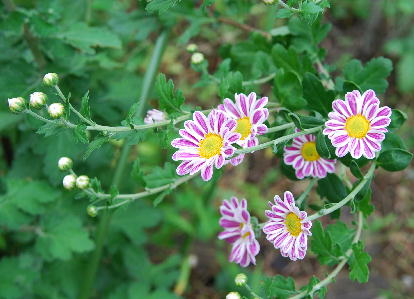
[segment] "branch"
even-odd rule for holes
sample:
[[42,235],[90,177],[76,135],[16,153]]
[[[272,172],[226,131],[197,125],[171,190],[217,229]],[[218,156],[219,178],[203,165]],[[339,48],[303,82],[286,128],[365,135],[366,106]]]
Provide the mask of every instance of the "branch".
[[269,40],[273,39],[272,38],[271,34],[265,31],[258,29],[246,24],[240,23],[231,19],[223,17],[219,17],[218,20],[219,21],[223,23],[240,29],[249,32],[255,32],[261,34],[261,35]]
[[293,12],[300,12],[300,10],[296,8],[291,7],[284,2],[285,1],[279,0],[278,2],[280,6]]
[[354,189],[343,199],[329,208],[319,210],[318,212],[308,217],[308,219],[312,221],[318,218],[331,213],[342,207],[355,197],[359,192],[365,185],[373,176],[375,170],[376,164],[377,163],[373,162],[367,173]]
[[[352,245],[351,248],[347,250],[344,256],[343,255],[343,259],[327,277],[323,280],[318,283],[308,292],[309,291],[304,291],[294,296],[288,298],[291,299],[298,299],[303,298],[309,295],[311,295],[315,292],[324,287],[332,282],[348,261],[352,254]],[[358,221],[357,230],[353,239],[352,244],[354,244],[358,242],[361,236],[363,224],[363,215],[360,211],[358,214]]]
[[318,178],[315,178],[311,179],[306,189],[305,190],[299,197],[296,201],[297,206],[299,206],[300,207],[305,199],[308,195],[317,181],[318,181]]

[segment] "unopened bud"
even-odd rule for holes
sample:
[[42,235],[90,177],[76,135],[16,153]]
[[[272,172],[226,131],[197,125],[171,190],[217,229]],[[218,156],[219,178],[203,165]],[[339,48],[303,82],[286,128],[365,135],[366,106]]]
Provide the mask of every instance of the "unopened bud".
[[186,49],[188,52],[192,53],[196,51],[197,51],[198,47],[196,44],[192,43],[188,45]]
[[197,52],[193,54],[191,58],[191,62],[194,64],[199,64],[203,62],[204,60],[204,55],[201,53]]
[[30,99],[29,104],[32,108],[38,109],[45,105],[46,104],[47,96],[47,95],[42,92],[35,92],[30,95]]
[[98,211],[96,207],[97,206],[91,205],[87,207],[87,214],[91,217],[96,217],[98,213]]
[[273,4],[274,4],[276,0],[262,0],[262,2],[268,5]]
[[239,293],[237,292],[231,292],[226,295],[226,299],[241,299],[241,297]]
[[236,275],[235,280],[235,284],[238,286],[242,286],[247,283],[247,277],[244,273],[240,273]]
[[17,113],[23,111],[25,108],[25,99],[21,97],[16,97],[18,98],[12,98],[8,99],[8,101],[9,109],[13,112]]
[[64,109],[65,111],[63,104],[59,103],[53,103],[48,107],[48,111],[49,115],[53,118],[57,118],[61,117],[64,113]]
[[156,109],[152,109],[148,111],[145,118],[144,119],[144,123],[147,124],[157,123],[162,121],[166,120],[165,113]]
[[73,160],[67,157],[61,157],[58,161],[58,168],[63,171],[65,171],[71,169],[73,165]]
[[89,177],[85,175],[83,175],[79,176],[76,180],[76,186],[80,189],[86,189],[89,185]]
[[48,73],[44,76],[43,81],[43,83],[48,86],[54,86],[58,84],[59,80],[59,78],[57,74],[55,73]]
[[63,179],[63,184],[64,188],[70,190],[74,188],[76,183],[76,176],[72,174],[68,174],[70,175],[66,175]]

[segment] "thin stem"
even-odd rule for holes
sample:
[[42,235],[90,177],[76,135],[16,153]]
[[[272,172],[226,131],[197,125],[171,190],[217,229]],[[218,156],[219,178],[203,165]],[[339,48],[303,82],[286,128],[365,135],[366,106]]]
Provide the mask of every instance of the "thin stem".
[[[348,249],[343,257],[343,259],[326,278],[321,281],[314,286],[313,287],[310,291],[304,291],[294,296],[288,298],[291,299],[300,299],[312,294],[317,291],[331,283],[342,269],[348,261],[352,254],[352,248]],[[353,239],[352,244],[354,244],[358,242],[361,236],[363,224],[363,215],[360,211],[358,214],[358,221],[357,230]]]
[[316,61],[317,68],[318,66],[318,71],[326,77],[323,81],[325,84],[326,88],[331,89],[335,89],[335,84],[331,78],[329,73],[325,67],[324,67],[322,63],[318,58]]
[[314,133],[320,130],[322,126],[320,126],[312,128],[303,130],[302,131],[287,135],[258,145],[253,147],[242,149],[236,150],[235,155],[253,152],[259,150],[261,150],[268,147],[277,145],[278,144],[289,140],[299,136],[305,135],[310,133]]
[[220,17],[216,20],[223,23],[240,29],[249,32],[254,32],[258,33],[264,37],[270,40],[271,40],[272,37],[271,34],[265,31],[258,29],[246,24],[240,23],[231,19],[223,17]]
[[287,123],[285,124],[269,128],[266,133],[267,134],[276,132],[291,128],[294,128],[295,126],[295,124],[293,123]]
[[253,297],[253,298],[258,299],[263,299],[262,297],[255,293],[251,287],[246,283],[244,285],[245,287],[250,293]]
[[312,221],[318,218],[331,213],[335,211],[343,206],[353,199],[365,185],[372,177],[374,173],[376,165],[374,161],[366,174],[363,178],[351,192],[343,199],[339,202],[328,208],[319,210],[318,212],[308,217],[308,219]]
[[293,12],[298,12],[301,10],[291,7],[284,2],[285,1],[279,0],[278,2],[280,6],[282,6],[284,8],[291,10]]
[[312,189],[316,182],[317,182],[318,178],[314,178],[310,180],[308,185],[304,192],[302,193],[296,201],[297,206],[301,206],[303,202],[306,198]]
[[276,71],[275,73],[272,73],[265,77],[258,79],[250,81],[244,81],[242,82],[242,86],[251,85],[262,84],[272,80],[276,75]]
[[[137,199],[143,198],[151,195],[156,194],[168,189],[173,189],[195,177],[195,175],[190,175],[178,179],[171,183],[163,185],[159,187],[148,189],[142,192],[133,194],[121,194],[116,197],[112,200],[123,199],[125,200],[109,206],[103,206],[97,207],[98,210],[107,209],[113,209],[121,206]],[[92,194],[98,198],[102,200],[111,198],[109,194],[97,193]]]
[[23,111],[22,112],[30,115],[34,117],[39,120],[44,121],[42,122],[48,123],[59,124],[56,121],[47,119],[43,117],[29,109],[27,109]]

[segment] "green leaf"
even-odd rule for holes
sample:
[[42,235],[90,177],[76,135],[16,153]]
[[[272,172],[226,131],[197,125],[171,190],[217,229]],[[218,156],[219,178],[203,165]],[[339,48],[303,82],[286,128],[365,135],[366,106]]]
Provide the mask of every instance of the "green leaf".
[[101,136],[94,139],[89,145],[86,151],[83,156],[83,160],[86,160],[93,152],[101,147],[107,142],[109,141],[109,137],[105,136]]
[[390,59],[382,57],[371,59],[364,67],[359,60],[354,59],[348,62],[345,66],[343,72],[345,79],[350,81],[358,85],[361,89],[361,91],[365,91],[369,89],[373,89],[377,93],[383,94],[388,86],[388,83],[386,79],[390,74],[392,70],[392,63]]
[[302,5],[300,9],[301,9],[301,12],[309,14],[317,14],[323,12],[323,8],[319,6],[313,2],[307,2]]
[[89,141],[86,129],[86,125],[82,124],[79,125],[78,125],[74,128],[74,132],[75,140],[82,143],[87,144],[89,143]]
[[38,134],[44,135],[46,137],[52,136],[57,134],[64,130],[66,130],[66,128],[61,125],[54,122],[52,123],[47,123],[40,127],[36,132]]
[[307,100],[309,108],[319,112],[320,113],[325,116],[332,110],[332,102],[334,99],[335,95],[333,91],[327,90],[324,88],[321,82],[314,74],[310,73],[305,73],[303,81],[303,97]]
[[362,179],[363,175],[359,167],[359,166],[355,160],[352,160],[350,166],[351,173],[357,178],[360,179]]
[[93,48],[97,47],[106,48],[111,48],[120,49],[122,46],[121,41],[117,35],[107,29],[103,27],[93,27],[89,26],[85,23],[74,23],[65,30],[61,32],[58,36],[66,42],[72,46],[81,50],[88,54],[93,54],[96,52]]
[[79,217],[67,213],[59,212],[55,210],[45,217],[42,217],[40,227],[41,231],[35,245],[36,251],[46,260],[51,261],[56,259],[67,260],[71,258],[73,253],[81,253],[89,251],[94,248],[94,244],[89,237],[87,230],[83,228]]
[[311,116],[307,116],[298,114],[298,116],[300,120],[301,126],[303,129],[307,129],[312,128],[323,125],[325,122],[324,120],[317,117]]
[[408,167],[412,159],[413,155],[413,154],[405,150],[396,148],[397,149],[393,149],[387,150],[385,151],[380,154],[377,161],[378,165],[388,171],[400,171]]
[[333,242],[330,234],[324,230],[320,221],[313,222],[312,231],[311,245],[311,249],[317,256],[320,263],[325,264],[332,265],[338,262],[338,257],[341,257],[342,252],[339,246]]
[[153,188],[172,183],[179,177],[176,173],[176,168],[174,164],[168,162],[166,163],[165,163],[163,168],[159,167],[155,167],[151,172],[144,177],[144,180],[148,188]]
[[327,288],[325,287],[320,288],[312,292],[313,288],[321,281],[317,278],[318,277],[312,276],[309,282],[309,283],[303,288],[306,289],[308,296],[309,294],[312,298],[316,295],[320,296],[319,297],[319,298],[323,298],[325,297],[327,292]]
[[172,190],[171,189],[167,189],[157,195],[153,202],[153,206],[156,207],[163,201],[166,196],[170,194]]
[[400,110],[396,109],[392,109],[391,122],[388,128],[393,129],[397,129],[401,127],[405,122],[407,119],[408,118],[406,113]]
[[149,2],[146,7],[146,10],[151,13],[157,12],[160,14],[167,12],[170,9],[177,5],[181,0],[153,0]]
[[272,49],[272,57],[274,62],[276,66],[283,69],[287,72],[291,72],[295,74],[300,80],[303,73],[308,72],[312,72],[313,69],[312,64],[308,56],[301,55],[292,47],[285,49],[281,44],[276,44]]
[[356,200],[355,203],[359,211],[361,211],[365,217],[369,216],[374,210],[374,206],[371,204],[372,192],[371,190],[368,190],[364,195],[362,199],[360,200]]
[[165,111],[169,114],[177,113],[181,113],[181,107],[185,100],[181,91],[179,90],[174,90],[174,85],[171,79],[167,82],[165,74],[159,74],[156,80],[156,88],[158,92],[160,108]]
[[336,174],[328,174],[325,178],[318,180],[317,193],[323,198],[327,198],[329,202],[334,203],[338,202],[348,195],[348,194],[347,190],[345,186]]
[[316,147],[317,151],[321,157],[329,159],[332,159],[336,157],[335,154],[335,147],[333,147],[331,142],[329,138],[320,131],[319,131],[316,136]]
[[91,119],[91,115],[89,101],[89,91],[87,91],[84,95],[81,100],[81,106],[80,113],[86,118],[90,120]]
[[352,245],[352,255],[348,262],[350,267],[350,271],[349,276],[351,280],[357,281],[361,283],[367,283],[369,276],[369,271],[368,264],[371,260],[370,255],[364,251],[364,247],[361,241]]
[[60,192],[46,183],[41,181],[33,181],[13,179],[6,179],[6,192],[7,193],[0,195],[0,224],[13,229],[18,227],[23,224],[28,224],[32,219],[31,215],[40,215],[47,211],[48,204],[56,200],[60,197]]
[[305,107],[307,103],[303,96],[303,90],[300,81],[295,73],[291,72],[286,72],[281,69],[276,76],[274,82],[274,92],[277,98],[281,105],[291,110],[297,110],[301,109]]
[[344,254],[351,246],[355,231],[354,229],[350,229],[346,224],[340,221],[337,221],[337,222],[333,224],[327,225],[326,230],[326,231],[330,236],[333,243],[338,245],[339,246],[341,250],[341,254]]
[[264,280],[263,287],[264,292],[266,297],[273,298],[278,298],[282,299],[287,298],[298,293],[298,292],[295,288],[295,283],[292,277],[285,277],[281,275],[277,275],[273,277],[269,277]]
[[238,71],[236,72],[229,72],[226,76],[221,79],[219,86],[218,95],[222,98],[233,98],[235,93],[240,93],[244,92],[244,89],[242,84],[243,80],[243,75]]

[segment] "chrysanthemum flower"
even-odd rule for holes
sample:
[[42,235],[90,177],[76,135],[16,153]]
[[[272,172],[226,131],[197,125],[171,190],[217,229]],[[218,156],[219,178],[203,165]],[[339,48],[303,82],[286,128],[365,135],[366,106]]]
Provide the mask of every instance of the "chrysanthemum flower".
[[310,229],[312,225],[311,221],[307,217],[307,213],[298,209],[295,204],[294,198],[291,192],[287,191],[284,194],[284,202],[277,194],[274,198],[275,205],[271,201],[269,204],[272,210],[266,210],[265,213],[269,220],[263,228],[263,231],[266,235],[266,239],[273,243],[273,244],[276,249],[280,249],[282,256],[287,257],[294,261],[298,259],[303,259],[307,250],[307,239],[311,234]]
[[233,196],[230,201],[224,200],[220,208],[220,212],[222,215],[219,222],[224,229],[218,236],[219,239],[223,239],[232,244],[232,249],[229,258],[230,262],[234,262],[239,264],[243,267],[247,267],[250,263],[255,264],[255,256],[260,252],[260,246],[255,236],[250,220],[250,215],[247,209],[247,203],[244,198],[240,201]]
[[177,167],[177,174],[182,175],[190,173],[191,175],[201,171],[201,176],[204,181],[210,180],[212,176],[214,166],[218,169],[223,166],[226,158],[230,157],[234,154],[235,150],[232,144],[239,140],[240,134],[232,131],[236,126],[236,121],[228,118],[222,111],[212,110],[207,117],[202,113],[197,111],[193,113],[193,120],[189,120],[184,123],[185,129],[180,130],[179,134],[183,137],[172,140],[171,145],[179,149],[173,154],[172,159],[176,161],[180,160],[184,161]]
[[386,106],[379,108],[380,102],[373,90],[366,90],[362,96],[357,89],[345,95],[345,102],[339,99],[334,101],[332,105],[334,111],[329,113],[329,119],[325,124],[326,128],[324,129],[323,134],[327,135],[336,149],[336,156],[343,157],[349,152],[353,158],[359,159],[362,155],[369,159],[375,158],[375,152],[381,151],[381,143],[384,139],[387,131],[386,127],[390,124],[391,109]]
[[[225,112],[229,117],[237,121],[237,125],[234,131],[242,135],[237,144],[244,148],[255,146],[259,144],[258,138],[255,136],[265,134],[267,131],[267,126],[263,123],[268,117],[269,113],[267,108],[264,108],[268,101],[268,97],[263,97],[259,99],[256,99],[256,94],[253,92],[247,96],[243,94],[235,94],[235,103],[227,97],[222,104],[218,106],[218,109]],[[244,158],[244,153],[235,157],[230,160],[231,164],[236,165],[240,164]]]
[[[316,137],[310,133],[306,135],[298,136],[293,139],[292,145],[284,148],[284,161],[287,165],[291,165],[295,170],[296,178],[302,179],[308,176],[322,178],[326,177],[327,173],[333,173],[335,170],[335,166],[336,160],[331,160],[320,157],[316,149]],[[299,133],[299,130],[295,131]]]

